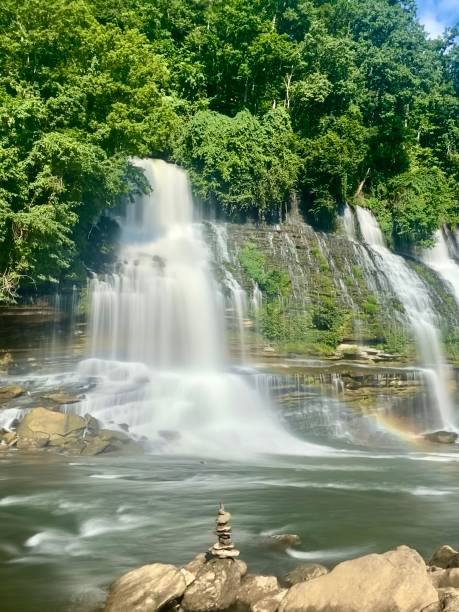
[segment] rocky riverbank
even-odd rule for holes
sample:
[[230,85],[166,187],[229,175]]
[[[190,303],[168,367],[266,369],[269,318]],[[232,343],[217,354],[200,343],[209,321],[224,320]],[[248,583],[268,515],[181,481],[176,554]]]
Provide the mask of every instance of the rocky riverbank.
[[0,429],[0,452],[23,451],[27,452],[40,450],[76,456],[93,456],[111,452],[134,454],[143,453],[143,447],[125,432],[102,428],[98,420],[90,415],[80,416],[75,414],[62,412],[58,409],[53,410],[43,407],[36,407],[27,412],[20,421],[12,423],[10,427]]
[[135,569],[117,579],[110,588],[104,612],[125,612],[132,609],[138,612],[154,612],[158,610],[173,610],[177,612],[214,612],[226,610],[236,612],[459,612],[459,553],[448,546],[441,547],[427,564],[416,550],[404,546],[381,554],[371,554],[341,563],[329,571],[325,566],[317,564],[301,565],[282,577],[250,574],[245,563],[237,559],[219,559],[210,554],[200,554],[183,567],[155,563]]

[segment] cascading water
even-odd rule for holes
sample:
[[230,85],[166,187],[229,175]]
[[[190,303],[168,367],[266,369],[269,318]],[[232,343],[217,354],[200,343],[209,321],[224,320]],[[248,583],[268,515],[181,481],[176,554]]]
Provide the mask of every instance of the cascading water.
[[427,250],[423,254],[423,259],[424,263],[433,269],[452,287],[456,301],[459,303],[459,264],[451,257],[446,239],[442,231],[438,230],[435,235],[435,246]]
[[380,269],[403,305],[410,324],[413,330],[423,364],[426,368],[424,372],[435,400],[440,421],[439,425],[443,427],[453,427],[452,407],[448,391],[448,369],[443,356],[438,331],[435,324],[435,314],[426,288],[418,276],[411,270],[402,257],[396,255],[387,248],[380,228],[373,214],[368,210],[357,206],[356,211],[362,237],[372,251],[381,261]]
[[317,454],[324,449],[294,438],[280,426],[266,401],[245,378],[225,370],[223,315],[218,306],[217,291],[210,272],[210,256],[201,235],[201,226],[194,221],[193,203],[186,174],[176,166],[162,161],[144,160],[136,162],[143,170],[152,188],[152,193],[138,198],[134,204],[127,207],[127,215],[120,219],[121,243],[118,268],[112,275],[93,279],[90,285],[90,314],[91,358],[81,363],[79,372],[88,377],[96,377],[97,385],[78,409],[81,414],[89,413],[106,423],[128,425],[131,433],[148,437],[154,449],[166,452],[220,456],[254,452],[297,454]]

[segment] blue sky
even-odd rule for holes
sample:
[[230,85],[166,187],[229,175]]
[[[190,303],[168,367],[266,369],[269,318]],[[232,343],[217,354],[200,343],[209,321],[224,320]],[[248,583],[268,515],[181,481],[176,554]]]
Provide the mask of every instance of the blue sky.
[[455,25],[459,20],[459,0],[417,0],[419,19],[424,25],[429,35],[433,37],[442,34],[445,27]]

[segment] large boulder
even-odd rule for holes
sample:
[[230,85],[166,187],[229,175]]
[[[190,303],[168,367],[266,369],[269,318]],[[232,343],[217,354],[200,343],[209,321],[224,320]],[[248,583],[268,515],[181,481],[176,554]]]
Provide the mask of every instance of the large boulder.
[[184,577],[175,566],[156,563],[135,569],[123,575],[114,582],[110,589],[104,612],[155,612],[168,603],[180,598],[185,591],[186,586]]
[[65,437],[71,434],[77,435],[83,432],[85,428],[85,420],[81,417],[77,415],[58,412],[41,407],[31,409],[23,418],[17,429],[17,436],[28,438],[33,437],[34,432],[47,433],[50,437],[50,442],[53,437]]
[[452,588],[448,588],[444,589],[440,589],[439,594],[440,599],[441,603],[441,610],[444,612],[459,612],[459,590]]
[[432,557],[428,563],[432,566],[439,567],[445,569],[450,568],[459,567],[459,552],[447,545],[442,545],[439,549],[435,551]]
[[284,586],[290,587],[296,584],[314,579],[327,574],[328,573],[328,569],[322,565],[318,564],[301,564],[284,576],[282,583],[286,585]]
[[239,603],[246,607],[250,608],[260,600],[279,591],[279,586],[277,578],[274,576],[248,575],[243,578],[236,598]]
[[407,547],[402,547],[384,554],[372,554],[339,564],[327,575],[292,586],[278,608],[282,612],[422,612],[439,612],[439,597],[428,575],[425,563],[417,552]]
[[224,610],[228,608],[235,603],[237,594],[241,583],[241,577],[238,565],[233,559],[214,559],[204,564],[198,572],[194,581],[186,590],[181,605],[185,612],[208,612]]

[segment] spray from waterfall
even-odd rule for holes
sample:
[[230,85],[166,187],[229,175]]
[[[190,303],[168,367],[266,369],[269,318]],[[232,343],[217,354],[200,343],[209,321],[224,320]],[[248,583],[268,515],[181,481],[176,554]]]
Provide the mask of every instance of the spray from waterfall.
[[451,401],[448,390],[448,368],[443,355],[439,334],[436,324],[434,310],[427,289],[416,273],[409,267],[402,257],[396,255],[386,247],[383,235],[375,217],[369,210],[356,206],[356,212],[361,234],[376,259],[376,264],[381,272],[386,276],[388,282],[404,307],[405,312],[415,337],[427,380],[438,411],[440,426],[445,427],[454,427],[454,422]]

